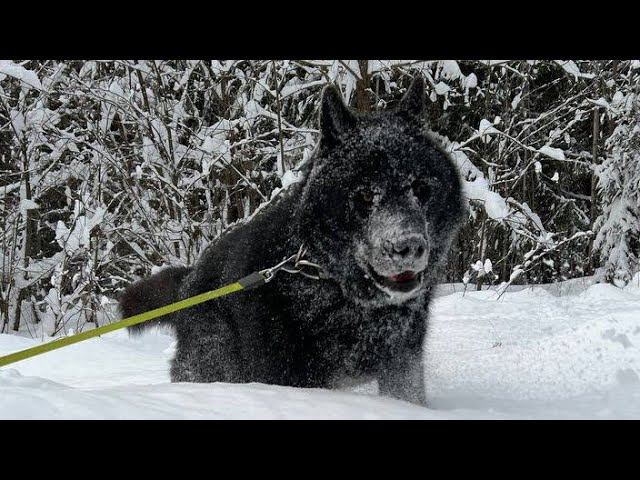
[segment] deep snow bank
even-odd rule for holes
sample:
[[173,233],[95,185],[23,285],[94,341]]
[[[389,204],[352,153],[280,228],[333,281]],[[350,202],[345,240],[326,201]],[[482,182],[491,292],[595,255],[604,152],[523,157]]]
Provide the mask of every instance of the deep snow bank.
[[[117,332],[0,369],[0,418],[376,418],[409,418],[432,419],[455,418],[640,418],[640,276],[629,286],[622,290],[610,285],[582,283],[580,288],[535,287],[507,293],[498,301],[494,291],[444,293],[434,301],[425,358],[427,392],[431,409],[376,396],[376,384],[365,385],[349,391],[308,390],[255,384],[169,384],[168,362],[173,352],[173,338],[158,330],[138,338],[128,338],[127,332]],[[37,341],[9,335],[0,335],[0,355],[33,345]]]

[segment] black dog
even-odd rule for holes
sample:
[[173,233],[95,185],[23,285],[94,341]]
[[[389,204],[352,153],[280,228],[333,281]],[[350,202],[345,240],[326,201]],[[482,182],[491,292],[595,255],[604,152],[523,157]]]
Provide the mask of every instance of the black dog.
[[296,252],[304,243],[309,260],[322,265],[329,278],[316,280],[282,272],[267,285],[187,309],[161,320],[174,326],[177,336],[177,352],[170,371],[174,382],[256,382],[304,387],[333,387],[346,380],[378,379],[380,393],[425,405],[422,353],[431,294],[453,238],[465,215],[459,176],[450,158],[423,129],[424,87],[422,79],[416,79],[395,111],[357,115],[345,106],[338,89],[326,87],[321,102],[321,138],[315,153],[302,168],[302,180],[292,185],[247,222],[232,229],[211,244],[192,268],[170,268],[128,287],[120,301],[122,315],[128,316],[207,291],[276,264]]

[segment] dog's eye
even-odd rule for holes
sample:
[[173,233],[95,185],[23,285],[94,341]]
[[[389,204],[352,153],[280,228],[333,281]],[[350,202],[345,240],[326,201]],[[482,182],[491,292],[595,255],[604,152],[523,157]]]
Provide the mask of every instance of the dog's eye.
[[425,180],[419,180],[414,181],[411,186],[412,190],[416,197],[422,201],[428,200],[431,196],[431,186],[429,182]]
[[374,193],[369,190],[364,189],[356,192],[355,196],[355,200],[361,205],[366,206],[370,205],[373,201],[374,197]]

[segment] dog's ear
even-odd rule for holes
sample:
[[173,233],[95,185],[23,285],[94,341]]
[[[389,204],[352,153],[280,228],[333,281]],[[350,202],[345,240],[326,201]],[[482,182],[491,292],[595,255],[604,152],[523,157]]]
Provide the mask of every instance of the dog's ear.
[[320,126],[322,138],[325,142],[334,143],[346,131],[352,128],[355,124],[356,120],[354,115],[344,103],[341,92],[333,85],[328,85],[323,91],[322,96],[320,114]]
[[399,103],[396,111],[399,113],[406,114],[413,117],[420,117],[423,113],[425,109],[425,103],[424,99],[425,93],[425,86],[423,78],[420,76],[416,76],[404,96]]

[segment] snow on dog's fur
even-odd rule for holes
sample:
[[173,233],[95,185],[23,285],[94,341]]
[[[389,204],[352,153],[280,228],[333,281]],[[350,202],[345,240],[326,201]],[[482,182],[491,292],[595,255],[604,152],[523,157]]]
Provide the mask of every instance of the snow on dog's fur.
[[431,294],[452,239],[464,216],[460,178],[450,158],[423,129],[424,83],[418,78],[394,111],[358,114],[345,107],[338,89],[326,87],[321,104],[321,138],[317,150],[302,170],[302,180],[292,185],[248,222],[237,226],[212,243],[191,270],[170,269],[129,286],[119,303],[124,317],[160,306],[157,291],[179,287],[176,298],[186,298],[234,281],[248,274],[274,265],[306,245],[309,259],[324,266],[330,279],[314,280],[281,272],[270,284],[186,309],[161,321],[172,324],[177,334],[177,352],[170,371],[173,382],[256,382],[305,387],[332,387],[347,379],[378,379],[380,393],[421,404],[426,402],[421,358]]

